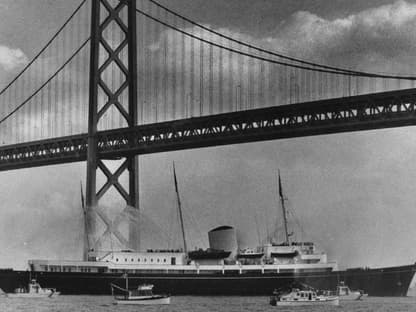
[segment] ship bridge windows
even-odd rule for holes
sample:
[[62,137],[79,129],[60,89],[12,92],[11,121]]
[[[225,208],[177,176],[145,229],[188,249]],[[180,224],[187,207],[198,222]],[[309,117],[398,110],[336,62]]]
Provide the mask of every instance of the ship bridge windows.
[[51,273],[52,272],[61,272],[61,266],[50,266]]
[[81,267],[79,268],[81,272],[89,272],[87,273],[92,272],[96,272],[97,270],[97,268],[83,267]]

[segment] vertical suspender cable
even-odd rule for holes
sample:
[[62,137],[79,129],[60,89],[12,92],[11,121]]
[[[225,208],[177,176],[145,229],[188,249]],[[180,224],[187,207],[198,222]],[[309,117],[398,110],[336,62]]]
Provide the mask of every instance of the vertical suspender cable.
[[265,99],[265,90],[266,80],[265,63],[262,61],[260,61],[260,69],[261,77],[259,89],[260,101],[260,107],[264,107],[266,106]]
[[200,88],[199,92],[200,92],[199,96],[200,98],[199,103],[200,101],[199,115],[201,116],[203,115],[204,97],[204,44],[201,40],[200,42]]
[[[187,100],[186,91],[185,84],[186,86],[185,79],[185,57],[187,54],[185,43],[185,36],[184,34],[180,34],[181,46],[181,70],[180,75],[181,73],[181,79],[180,83],[181,87],[180,102],[181,108],[179,111],[179,117],[180,115],[182,119],[186,117],[185,110],[186,112],[186,106],[188,105]],[[182,26],[184,30],[185,27],[185,21],[182,21]]]
[[[68,129],[68,135],[72,134],[73,133],[72,126],[74,120],[73,111],[74,113],[74,108],[73,106],[75,102],[75,97],[73,93],[73,77],[74,63],[72,60],[68,65],[66,69],[68,72],[67,77],[68,75],[68,92],[65,105],[68,107],[68,115],[67,119]],[[68,51],[72,51],[70,50],[73,49],[73,41],[74,43],[73,36],[74,32],[71,28],[68,35],[69,36],[68,45]]]
[[213,77],[214,73],[213,72],[213,47],[211,44],[209,47],[209,104],[209,114],[212,115],[213,113],[213,88],[214,90],[213,82],[214,78]]
[[[41,113],[40,120],[40,138],[43,139],[45,138],[45,131],[46,127],[45,122],[45,109],[48,105],[45,105],[45,93],[49,91],[48,90],[49,85],[48,83],[46,90],[45,88],[40,91],[40,115]],[[41,68],[40,72],[41,82],[45,81],[46,80],[45,75],[45,58],[41,58],[40,60],[41,64]],[[46,56],[46,54],[48,50],[44,52]]]
[[[149,89],[153,91],[153,95],[150,91],[149,94],[149,108],[152,116],[154,110],[154,122],[158,122],[158,109],[159,101],[163,96],[158,92],[159,76],[162,80],[162,69],[161,52],[154,52],[148,49],[149,53],[149,73],[148,77],[149,83]],[[162,35],[160,31],[160,24],[150,21],[151,30],[149,38],[149,45],[153,44],[153,41],[156,41],[158,33],[163,41]],[[150,15],[152,12],[152,8],[150,2],[149,5]],[[156,14],[159,18],[159,7],[156,10]],[[154,68],[156,64],[158,66],[155,68]]]
[[[21,114],[16,114],[14,115],[15,125],[14,127],[15,131],[15,138],[13,143],[20,143],[19,140],[19,133],[20,129],[19,120],[19,115]],[[16,99],[17,97],[17,86],[19,82],[20,81],[16,81],[11,88],[12,91],[13,89],[14,97],[12,98]],[[12,104],[13,102],[13,106],[16,105],[11,98],[10,101]],[[12,94],[12,93],[10,90],[10,94]],[[13,108],[14,110],[14,107]]]
[[[62,105],[61,122],[60,126],[61,128],[60,134],[61,136],[65,136],[66,134],[66,130],[67,114],[66,110],[67,108],[65,104],[65,100],[67,95],[66,90],[66,86],[65,81],[64,72],[61,72],[58,76],[61,80],[61,84],[62,90],[61,94],[60,105]],[[66,51],[67,47],[66,42],[66,29],[64,29],[62,37],[62,50],[63,60],[66,59]]]
[[[228,95],[229,95],[227,99],[228,101],[228,112],[232,112],[233,111],[234,99],[233,97],[234,93],[233,71],[234,65],[234,60],[233,55],[231,51],[227,51],[228,59]],[[229,41],[229,48],[233,47],[232,41]]]
[[242,55],[240,53],[238,56],[238,60],[237,64],[238,68],[238,74],[237,72],[238,77],[237,78],[239,83],[237,87],[238,87],[237,100],[237,105],[236,110],[238,111],[242,109],[241,105],[241,100],[243,77],[243,68],[244,60]]
[[[177,99],[177,59],[176,61],[177,55],[177,33],[175,30],[172,34],[171,39],[172,37],[171,44],[171,51],[172,49],[171,56],[172,59],[171,64],[171,72],[169,73],[172,77],[172,82],[171,86],[172,88],[172,92],[170,98],[172,99],[172,103],[171,108],[172,112],[170,117],[171,119],[175,119],[177,115],[176,109],[177,109],[176,103]],[[176,26],[176,20],[177,19],[173,18],[172,23],[175,28]]]
[[[168,85],[168,67],[167,69],[168,63],[168,32],[169,28],[164,28],[163,31],[163,84],[163,113],[162,117],[164,122],[166,119],[167,114],[168,98],[168,91],[167,93]],[[167,17],[167,11],[165,11],[165,20]]]
[[[190,109],[190,116],[188,117],[193,117],[194,115],[195,93],[195,42],[193,39],[189,39],[190,41],[191,56],[190,59],[190,106],[189,111]],[[194,31],[194,27],[190,26],[192,27],[192,35]]]
[[[223,107],[223,84],[224,86],[223,67],[223,49],[219,49],[219,54],[218,71],[219,75],[218,80],[219,81],[217,85],[218,85],[219,90],[217,91],[219,92],[218,97],[218,102],[219,100],[218,107],[219,107],[218,111],[219,113],[223,113],[224,112]],[[219,38],[220,44],[222,44],[222,38]]]

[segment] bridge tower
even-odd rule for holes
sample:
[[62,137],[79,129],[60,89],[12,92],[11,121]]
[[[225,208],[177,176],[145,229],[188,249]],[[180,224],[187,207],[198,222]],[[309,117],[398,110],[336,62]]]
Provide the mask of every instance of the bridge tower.
[[[106,160],[101,157],[97,143],[97,134],[99,122],[110,108],[117,112],[127,127],[134,127],[137,123],[137,58],[136,35],[136,0],[92,0],[89,94],[88,141],[87,164],[86,201],[86,227],[88,244],[85,248],[84,258],[87,258],[87,249],[99,250],[103,236],[99,236],[97,225],[98,220],[102,221],[107,228],[105,232],[115,236],[124,247],[139,250],[138,211],[139,207],[138,188],[138,156],[133,155],[125,158],[119,168],[112,173],[109,168]],[[129,216],[128,239],[117,228],[119,221],[109,219],[100,207],[99,202],[102,197],[111,187],[115,188],[126,203],[126,207],[134,214]],[[104,77],[105,71],[119,69],[121,80],[116,87]],[[97,172],[102,172],[108,181],[97,191]],[[128,173],[128,185],[127,189],[121,185],[119,178],[124,171]],[[110,26],[121,35],[118,40],[114,40],[114,36],[109,35]],[[124,98],[128,98],[128,104],[125,103]]]

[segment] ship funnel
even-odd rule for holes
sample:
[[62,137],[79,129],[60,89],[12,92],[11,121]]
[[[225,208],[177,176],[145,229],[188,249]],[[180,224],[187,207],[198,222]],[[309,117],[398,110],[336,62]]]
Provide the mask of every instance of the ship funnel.
[[209,244],[210,248],[215,249],[229,251],[231,252],[230,257],[234,258],[237,254],[238,248],[237,240],[236,231],[233,227],[229,226],[220,226],[208,232]]

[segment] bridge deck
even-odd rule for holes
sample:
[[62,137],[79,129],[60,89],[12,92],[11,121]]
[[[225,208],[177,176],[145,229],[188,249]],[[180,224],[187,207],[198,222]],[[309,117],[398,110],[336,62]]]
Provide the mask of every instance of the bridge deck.
[[[416,125],[416,89],[395,91],[287,105],[230,113],[158,123],[98,132],[97,137],[99,159],[112,159],[130,155],[137,155],[176,150],[277,139],[345,132]],[[70,136],[0,147],[0,171],[7,170],[81,161],[86,160],[88,134]]]

